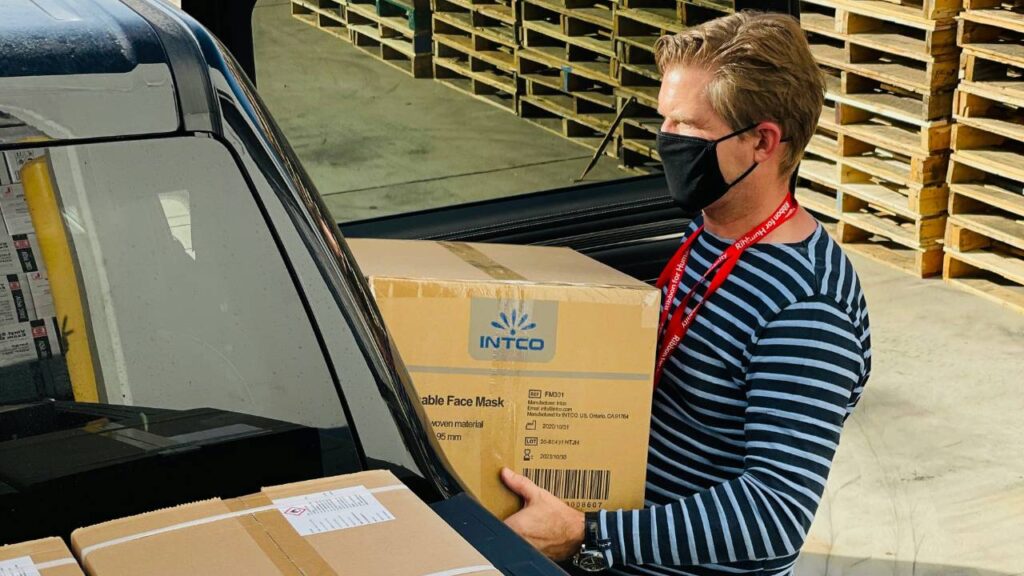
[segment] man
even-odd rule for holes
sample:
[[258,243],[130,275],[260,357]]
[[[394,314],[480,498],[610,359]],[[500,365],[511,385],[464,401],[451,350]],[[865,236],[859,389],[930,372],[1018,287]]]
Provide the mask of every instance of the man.
[[655,52],[663,76],[658,111],[665,118],[657,141],[671,195],[682,208],[698,215],[659,281],[665,295],[654,395],[645,509],[582,515],[510,469],[501,471],[505,484],[524,499],[524,508],[506,523],[554,560],[575,559],[582,568],[632,574],[715,575],[790,575],[817,508],[844,423],[858,401],[870,371],[871,354],[867,311],[856,274],[840,248],[791,196],[793,176],[822,110],[824,83],[797,22],[790,16],[744,13],[725,17],[659,41]]

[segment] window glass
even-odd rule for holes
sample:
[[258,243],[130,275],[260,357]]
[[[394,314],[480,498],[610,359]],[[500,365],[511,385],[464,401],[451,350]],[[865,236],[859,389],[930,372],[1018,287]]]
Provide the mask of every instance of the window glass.
[[[344,222],[571,186],[582,173],[607,133],[612,132],[605,152],[583,183],[590,183],[633,176],[647,171],[654,129],[643,122],[650,109],[638,105],[627,117],[629,125],[612,126],[618,110],[626,99],[617,97],[617,79],[612,70],[612,2],[598,1],[587,12],[598,25],[573,19],[571,37],[565,42],[556,11],[530,12],[530,49],[517,47],[519,3],[510,0],[466,1],[348,2],[332,0],[259,0],[253,16],[257,87],[336,219]],[[630,149],[622,150],[620,135],[628,128]],[[595,52],[578,46],[601,47]]]
[[[0,270],[4,279],[0,286],[0,425],[0,453],[21,440],[97,422],[100,430],[144,427],[195,412],[203,423],[183,424],[141,442],[165,446],[300,427],[312,433],[303,437],[304,449],[333,453],[323,469],[351,468],[356,457],[342,407],[324,355],[287,264],[252,193],[229,151],[212,138],[194,137],[26,149],[0,154],[7,183],[0,185]],[[17,427],[16,412],[47,409],[57,416],[50,420],[33,416],[31,429]],[[322,469],[315,457],[308,476]]]

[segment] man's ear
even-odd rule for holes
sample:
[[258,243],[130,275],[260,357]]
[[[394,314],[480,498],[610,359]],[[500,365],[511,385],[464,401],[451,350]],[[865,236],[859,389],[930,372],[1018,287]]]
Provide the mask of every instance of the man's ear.
[[775,122],[766,121],[759,124],[755,130],[755,137],[757,141],[754,152],[755,152],[754,160],[758,163],[762,163],[766,162],[776,154],[781,153],[782,128]]

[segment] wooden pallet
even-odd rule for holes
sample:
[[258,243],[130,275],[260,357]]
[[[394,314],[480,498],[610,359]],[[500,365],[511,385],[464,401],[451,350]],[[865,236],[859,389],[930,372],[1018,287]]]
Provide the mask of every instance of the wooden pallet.
[[1018,104],[1003,102],[983,83],[964,82],[957,94],[957,123],[953,132],[953,154],[948,178],[950,187],[949,218],[946,235],[945,278],[951,284],[1024,312],[1024,112]]
[[926,152],[918,152],[910,155],[885,147],[886,141],[879,139],[869,140],[860,135],[855,135],[842,128],[839,138],[841,161],[844,168],[868,174],[875,178],[887,181],[902,187],[919,189],[923,187],[940,185],[944,184],[948,163],[948,156],[945,152],[930,154]]
[[553,9],[551,5],[541,0],[525,0],[522,4],[522,46],[536,53],[542,53],[554,60],[558,60],[578,74],[586,76],[594,80],[611,85],[615,83],[613,64],[615,52],[610,29],[599,28],[590,24],[583,26],[581,22]]
[[808,148],[798,170],[798,178],[797,199],[801,205],[812,212],[817,216],[822,216],[832,221],[837,221],[840,216],[839,193],[839,165],[834,156],[823,156]]
[[[660,157],[657,150],[657,134],[664,120],[654,108],[636,101],[625,114],[618,130],[620,149],[620,163],[627,168],[635,168],[646,170],[660,165]],[[617,110],[621,111],[629,97],[623,95],[618,89]]]
[[854,100],[837,101],[836,114],[837,120],[843,132],[859,141],[873,144],[895,153],[908,157],[933,156],[944,154],[950,147],[952,124],[951,120],[918,121],[908,122],[892,118],[872,109],[860,107]]
[[1009,307],[1024,314],[1024,251],[1013,245],[1009,245],[976,230],[975,223],[969,219],[950,217],[945,243],[945,257],[943,277],[949,284]]
[[895,22],[919,24],[927,21],[946,20],[956,17],[962,8],[962,0],[803,0],[808,3],[827,6]]
[[517,110],[518,84],[514,50],[473,34],[471,29],[467,31],[443,22],[441,13],[435,13],[434,46],[433,62],[435,79],[461,92],[515,114]]
[[615,40],[617,57],[623,62],[635,64],[654,64],[655,43],[662,36],[679,32],[685,28],[672,15],[671,10],[667,8],[660,12],[655,9],[622,8],[615,11],[613,32]]
[[619,93],[624,96],[632,96],[637,98],[638,102],[651,108],[658,109],[658,96],[660,88],[660,75],[655,64],[630,64],[619,62],[616,66],[616,77]]
[[[935,276],[942,272],[943,262],[943,251],[939,242],[945,230],[946,217],[941,217],[908,222],[869,207],[857,212],[841,212],[836,235],[845,250],[862,255],[920,278]],[[848,202],[848,197],[843,195],[840,202]],[[924,245],[919,241],[924,238],[929,239]]]
[[884,116],[909,122],[926,121],[945,118],[951,115],[954,92],[950,90],[927,93],[917,92],[867,76],[851,70],[843,70],[842,75],[841,98],[862,108],[872,110]]
[[1021,0],[963,0],[963,6],[964,10],[977,10],[989,8],[993,8],[1010,7],[1007,9],[1012,9],[1015,7],[1019,11],[1021,4]]
[[[597,149],[605,134],[611,130],[616,114],[616,98],[612,84],[603,81],[583,68],[573,66],[545,51],[523,48],[516,51],[516,67],[521,86],[521,94],[519,98],[519,115],[533,123],[593,150]],[[618,157],[616,146],[610,146],[604,151],[608,156]]]
[[[590,150],[597,150],[605,134],[594,127],[591,122],[593,116],[591,111],[583,115],[576,112],[580,100],[568,95],[556,93],[542,95],[526,94],[519,97],[519,115],[526,120],[546,130],[569,140]],[[605,149],[605,154],[614,158],[618,156],[617,150],[612,146]]]
[[347,25],[347,5],[334,0],[292,0],[291,6],[292,16],[298,20],[340,38],[348,40]]
[[736,11],[736,3],[731,1],[697,0],[620,0],[618,8],[643,10],[651,13],[673,22],[682,27],[693,27]]
[[[844,42],[830,37],[808,32],[808,39],[812,54],[821,67],[829,71],[832,76],[839,75],[841,79],[838,83],[830,86],[829,91],[836,100],[876,114],[909,123],[922,125],[932,120],[946,118],[951,115],[954,83],[935,90],[929,90],[913,81],[892,82],[887,76],[899,76],[903,64],[870,63],[863,66],[849,63],[849,51]],[[956,55],[942,62],[944,67],[955,67],[943,73],[955,76]]]
[[845,38],[830,34],[822,34],[810,29],[805,29],[805,34],[816,62],[821,66],[841,71],[851,69],[847,60],[846,43]]
[[[518,30],[518,0],[431,0],[431,7],[433,14],[442,11],[450,11],[450,5],[458,5],[463,7],[474,14],[474,26],[493,26],[497,22],[514,31]],[[519,37],[514,34],[517,43]]]
[[429,31],[431,27],[430,12],[427,5],[416,6],[411,0],[376,0],[377,15],[382,22],[390,22],[393,28],[418,32]]
[[1024,25],[1024,7],[1018,12],[991,8],[965,12],[962,17],[959,35],[959,41],[963,49],[962,63],[963,71],[962,89],[969,86],[972,91],[985,92],[992,99],[1020,106],[1024,99]]
[[914,59],[847,41],[846,53],[848,70],[866,78],[922,95],[928,95],[951,90],[956,86],[960,64],[959,56],[955,53],[941,56]]
[[840,11],[838,19],[840,30],[851,44],[912,60],[928,61],[929,59],[958,53],[956,20],[951,19],[939,20],[901,21],[870,14],[851,11]]
[[[366,24],[350,24],[348,28],[350,41],[357,48],[393,67],[416,78],[428,78],[432,77],[431,53],[420,53],[405,36],[392,34],[391,29],[380,25]],[[352,18],[352,13],[350,9],[350,23]]]
[[433,0],[432,5],[435,34],[438,20],[449,26],[455,27],[468,31],[475,37],[484,39],[490,43],[499,44],[513,50],[519,45],[518,37],[513,8],[502,4],[485,4],[473,5],[467,0]]
[[292,15],[297,19],[350,42],[359,49],[412,76],[419,78],[432,76],[431,58],[430,21],[423,16],[427,11],[408,4],[403,0],[345,0],[291,0]]
[[824,1],[802,0],[800,4],[801,8],[800,20],[802,29],[807,32],[840,40],[845,41],[845,34],[842,27],[842,17],[844,12],[832,3]]

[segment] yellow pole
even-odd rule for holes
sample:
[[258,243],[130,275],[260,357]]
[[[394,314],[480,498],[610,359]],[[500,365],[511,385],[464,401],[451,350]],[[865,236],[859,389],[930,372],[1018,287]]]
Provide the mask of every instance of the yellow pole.
[[75,400],[81,402],[98,402],[99,398],[93,360],[78,279],[71,251],[71,247],[60,211],[55,189],[50,176],[48,159],[44,156],[32,160],[25,164],[20,172],[26,201],[47,270],[56,313],[66,347],[65,354]]

